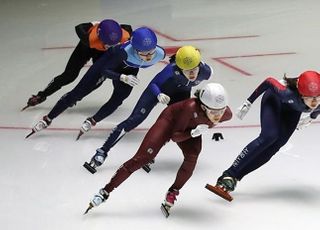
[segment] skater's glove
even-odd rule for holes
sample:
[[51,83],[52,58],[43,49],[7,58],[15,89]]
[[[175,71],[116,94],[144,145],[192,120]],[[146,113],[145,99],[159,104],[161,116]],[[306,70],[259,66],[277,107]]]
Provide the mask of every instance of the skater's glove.
[[244,102],[242,106],[239,107],[236,113],[236,115],[241,121],[250,109],[251,107],[251,101],[250,103],[247,99],[246,102]]
[[161,94],[158,94],[157,98],[160,103],[164,104],[168,104],[170,101],[170,97],[163,93],[159,93]]
[[133,87],[139,84],[139,80],[136,76],[132,75],[127,75],[121,74],[120,77],[120,81],[121,81]]
[[300,130],[307,127],[308,126],[309,126],[314,119],[310,117],[310,114],[306,114],[302,116],[301,117],[298,124],[296,128],[298,130]]
[[193,138],[197,137],[205,133],[209,130],[209,126],[205,124],[200,124],[194,129],[192,129],[190,133]]

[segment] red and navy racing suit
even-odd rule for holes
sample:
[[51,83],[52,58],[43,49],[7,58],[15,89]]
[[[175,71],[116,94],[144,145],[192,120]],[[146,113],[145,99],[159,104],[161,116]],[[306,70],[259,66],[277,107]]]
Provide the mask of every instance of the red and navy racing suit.
[[[270,160],[272,156],[278,152],[281,147],[285,145],[295,130],[299,121],[302,112],[311,112],[311,110],[303,101],[297,90],[290,89],[282,84],[277,80],[271,77],[270,77],[263,81],[247,100],[252,103],[264,92],[261,102],[260,123],[261,121],[261,131],[258,137],[248,144],[237,157],[231,166],[226,172],[240,181],[244,176],[258,168]],[[311,117],[316,118],[320,109],[319,107],[311,113]]]

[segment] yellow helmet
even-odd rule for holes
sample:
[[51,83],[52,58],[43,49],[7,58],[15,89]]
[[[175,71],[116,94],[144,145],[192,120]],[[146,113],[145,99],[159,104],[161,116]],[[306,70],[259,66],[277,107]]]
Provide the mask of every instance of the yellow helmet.
[[194,68],[198,66],[201,60],[201,56],[199,50],[192,46],[184,46],[180,48],[179,48],[176,54],[175,60],[178,67],[183,70],[189,70]]

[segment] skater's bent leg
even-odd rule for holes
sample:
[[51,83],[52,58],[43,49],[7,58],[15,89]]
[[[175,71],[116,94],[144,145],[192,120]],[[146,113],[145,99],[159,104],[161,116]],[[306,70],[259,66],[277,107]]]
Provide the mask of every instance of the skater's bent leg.
[[77,78],[80,72],[83,67],[90,59],[90,53],[89,50],[91,49],[87,47],[80,42],[79,42],[70,57],[63,73],[55,77],[48,85],[44,90],[39,92],[38,95],[46,97],[51,95],[60,89],[64,86],[71,83],[72,82]]
[[118,186],[125,180],[135,171],[150,161],[155,158],[161,148],[169,139],[167,135],[166,130],[168,130],[171,125],[166,119],[158,119],[155,124],[151,127],[145,136],[136,154],[120,168],[111,180],[105,187],[106,192],[110,192]]
[[226,172],[240,181],[243,176],[242,170],[249,167],[253,167],[254,161],[267,149],[275,143],[281,138],[281,115],[280,117],[281,109],[281,104],[277,98],[276,99],[274,95],[266,94],[263,97],[261,104],[261,132],[259,136],[245,147],[237,157],[231,166]]
[[114,80],[113,83],[114,89],[112,94],[110,98],[98,111],[93,117],[93,119],[97,122],[99,122],[110,115],[111,114],[117,109],[130,94],[133,88],[130,86],[122,82]]
[[104,190],[108,192],[109,193],[113,191],[116,188],[130,176],[133,172],[137,170],[137,168],[138,162],[134,161],[136,160],[132,158],[120,167],[112,178],[109,183],[105,185]]
[[192,175],[196,165],[198,157],[201,151],[201,137],[196,137],[198,138],[193,138],[183,142],[178,143],[178,145],[183,152],[184,158],[184,160],[177,173],[175,181],[169,189],[173,189],[180,190],[184,185],[190,178]]
[[138,151],[131,159],[126,162],[118,169],[116,173],[112,178],[109,183],[105,186],[105,190],[109,193],[113,191],[116,188],[123,182],[134,172],[139,169],[148,162],[156,156],[158,152],[155,148],[150,147],[149,149],[151,148],[155,150],[151,154],[146,151],[146,146],[153,146],[151,145],[145,141],[144,141],[140,147]]
[[102,82],[97,84],[97,82],[99,79],[99,75],[94,76],[90,78],[90,76],[86,74],[81,80],[75,88],[60,98],[60,99],[53,108],[48,115],[49,118],[52,119],[56,118],[58,116],[63,112],[69,107],[71,107],[75,105],[77,101],[81,101],[82,99],[93,91],[97,88],[101,86]]
[[280,149],[282,147],[286,144],[292,135],[299,120],[300,115],[301,114],[297,113],[296,114],[291,112],[290,116],[285,116],[286,120],[282,122],[280,130],[280,132],[278,140],[262,152],[256,159],[251,162],[251,164],[241,170],[241,174],[238,176],[241,178],[253,171],[257,169],[269,161]]
[[105,152],[109,152],[112,147],[119,141],[123,138],[126,133],[124,130],[124,127],[120,124],[114,128],[111,132],[104,144],[103,144],[102,148]]
[[125,120],[119,124],[114,128],[105,142],[102,148],[106,151],[110,151],[110,150],[125,134],[129,132],[143,122],[148,115],[152,109],[157,104],[153,102],[149,103],[145,103],[141,104],[138,102],[130,116]]

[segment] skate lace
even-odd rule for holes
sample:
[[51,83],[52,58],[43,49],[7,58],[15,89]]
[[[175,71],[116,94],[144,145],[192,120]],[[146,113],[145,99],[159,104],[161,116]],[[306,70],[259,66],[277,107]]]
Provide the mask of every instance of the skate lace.
[[228,191],[232,191],[234,190],[236,185],[236,180],[232,177],[227,176],[223,177],[219,182],[218,180],[218,185],[219,185]]
[[110,194],[103,189],[100,189],[98,194],[94,195],[94,196],[91,201],[91,204],[94,206],[98,206],[106,200],[108,199],[109,195]]
[[166,196],[166,204],[170,206],[172,206],[174,204],[175,200],[177,200],[176,196],[180,194],[179,193],[178,191],[172,191],[174,192],[169,191]]
[[104,197],[102,195],[98,194],[94,196],[91,202],[94,206],[98,206],[105,201]]
[[96,122],[91,118],[87,118],[89,119],[86,119],[82,125],[81,130],[81,131],[86,132],[87,132],[93,127],[91,126],[95,126]]
[[100,163],[103,164],[103,161],[104,163],[106,156],[107,158],[107,154],[101,149],[97,149],[94,158],[95,161]]
[[94,160],[102,164],[104,162],[105,158],[105,157],[101,155],[98,155],[94,157]]
[[42,120],[38,122],[35,126],[35,128],[34,126],[35,131],[39,131],[48,127],[48,123],[47,125],[46,121]]
[[43,129],[47,128],[51,123],[51,119],[50,119],[46,116],[44,116],[43,119],[38,122],[33,128],[33,130],[37,132],[42,130]]
[[86,120],[82,125],[81,129],[83,132],[87,132],[91,129],[91,125],[92,126],[90,121],[88,120]]

